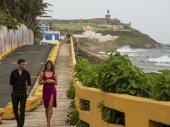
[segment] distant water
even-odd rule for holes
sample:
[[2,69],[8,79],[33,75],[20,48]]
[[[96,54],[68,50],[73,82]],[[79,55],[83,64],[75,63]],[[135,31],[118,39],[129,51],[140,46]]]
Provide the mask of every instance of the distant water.
[[134,49],[129,46],[125,46],[120,48],[116,51],[118,51],[122,54],[126,54],[130,56],[128,57],[132,60],[133,64],[134,64],[139,67],[143,69],[141,70],[144,70],[144,72],[159,72],[161,70],[169,69],[170,71],[170,47],[164,48],[147,49]]

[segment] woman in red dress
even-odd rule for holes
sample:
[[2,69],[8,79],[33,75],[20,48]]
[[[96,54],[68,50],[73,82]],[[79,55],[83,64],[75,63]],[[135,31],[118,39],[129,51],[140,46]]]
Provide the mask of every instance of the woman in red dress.
[[54,65],[52,61],[48,60],[46,64],[45,65],[43,72],[41,72],[39,82],[40,85],[43,85],[43,99],[45,110],[46,117],[47,121],[47,127],[50,127],[50,123],[53,111],[53,107],[57,107],[56,101],[56,97],[57,93],[55,85],[57,85],[57,77],[55,71]]

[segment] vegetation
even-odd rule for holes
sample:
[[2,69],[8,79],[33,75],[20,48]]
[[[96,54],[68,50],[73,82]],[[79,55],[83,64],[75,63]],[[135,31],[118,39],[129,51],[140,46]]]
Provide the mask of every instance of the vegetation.
[[93,47],[98,46],[96,45],[95,44],[93,39],[83,38],[78,38],[78,41],[81,43],[78,43],[80,47],[84,48],[88,48],[91,49]]
[[[170,101],[170,70],[163,71],[160,73],[145,73],[140,69],[132,64],[127,55],[121,55],[121,54],[117,52],[113,52],[108,59],[103,62],[102,64],[98,65],[94,65],[90,64],[87,60],[83,59],[82,58],[78,60],[76,66],[75,65],[76,76],[79,81],[81,81],[84,86],[98,88],[106,92],[122,94],[126,94],[130,95],[143,97],[150,98],[162,101]],[[110,123],[116,123],[125,125],[124,124],[124,114],[120,112],[106,107],[105,107],[102,102],[98,107],[100,108],[102,112],[103,120],[104,120]],[[84,108],[89,107],[89,103],[85,102],[82,104],[86,107]],[[167,125],[161,125],[164,127],[170,127]]]
[[79,119],[79,112],[75,110],[71,111],[70,111],[67,116],[66,124],[72,125],[76,125],[78,123]]
[[114,43],[120,46],[127,45],[129,45],[133,47],[143,47],[141,48],[149,46],[151,47],[158,43],[147,35],[142,33],[139,31],[128,26],[125,26],[125,28],[131,31],[131,34],[129,35],[123,35],[118,38],[118,39],[114,41]]
[[45,10],[49,4],[48,3],[44,3],[43,0],[1,0],[0,3],[0,24],[5,25],[10,29],[16,29],[19,24],[22,23],[29,27],[29,28],[33,30],[35,38],[36,37],[41,37],[41,34],[39,26],[37,19],[37,17],[43,15],[48,10]]
[[158,75],[155,75],[154,82],[151,90],[152,90],[151,94],[152,98],[157,99],[155,100],[170,101],[170,70],[164,70],[166,71],[162,71],[162,73]]
[[17,29],[17,25],[18,27],[20,23],[14,18],[13,18],[9,12],[7,12],[9,11],[5,12],[1,10],[0,11],[0,26],[1,24],[7,26],[8,29]]
[[[72,83],[70,87],[67,91],[67,96],[69,99],[73,99],[72,100],[70,103],[69,108],[70,110],[67,115],[66,121],[65,121],[67,125],[76,125],[76,127],[89,127],[89,126],[88,124],[84,122],[79,119],[79,113],[76,109],[75,100],[74,101],[75,95],[75,88]],[[89,106],[89,102],[88,105],[85,100],[83,100],[81,105],[83,108],[84,109],[88,110]]]
[[96,79],[97,73],[97,67],[89,63],[88,60],[81,58],[77,61],[77,65],[75,66],[76,76],[83,84],[86,84],[84,85],[90,87],[94,87],[97,88],[97,86],[98,88]]
[[89,124],[88,124],[83,121],[79,120],[76,126],[77,127],[89,127]]
[[75,95],[75,87],[71,85],[69,89],[67,91],[67,97],[70,99],[74,99]]
[[83,27],[87,27],[88,25],[94,29],[92,30],[96,30],[94,31],[99,30],[111,30],[111,28],[104,28],[98,27],[98,25],[94,23],[57,23],[59,24],[55,24],[55,27],[62,30],[64,29],[73,30],[82,30]]
[[109,59],[104,62],[99,68],[99,71],[97,79],[98,84],[100,89],[101,89],[106,92],[119,93],[132,95],[137,96],[145,97],[149,97],[149,89],[150,87],[147,81],[147,77],[143,72],[142,70],[132,64],[127,55],[120,55],[120,53],[116,52],[115,53],[111,55]]
[[108,108],[104,106],[103,102],[101,102],[100,104],[99,102],[98,109],[99,107],[102,112],[102,116],[103,120],[109,123],[120,124],[125,125],[125,114],[121,112]]

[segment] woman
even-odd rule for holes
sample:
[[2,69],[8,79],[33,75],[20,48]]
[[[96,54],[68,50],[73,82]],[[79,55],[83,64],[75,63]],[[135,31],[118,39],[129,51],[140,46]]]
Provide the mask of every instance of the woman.
[[52,61],[48,60],[46,64],[45,65],[43,72],[41,72],[39,82],[40,85],[43,85],[43,99],[45,110],[45,112],[47,120],[47,127],[50,127],[50,123],[53,111],[53,107],[57,107],[56,100],[56,94],[57,94],[56,90],[55,85],[57,85],[57,79],[56,77],[54,65]]

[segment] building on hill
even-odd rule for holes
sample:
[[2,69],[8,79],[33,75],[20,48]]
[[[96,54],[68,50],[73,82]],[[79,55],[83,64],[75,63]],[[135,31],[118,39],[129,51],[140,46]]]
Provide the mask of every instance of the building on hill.
[[83,27],[83,31],[86,32],[92,32],[93,30],[93,28],[88,25],[87,27]]

